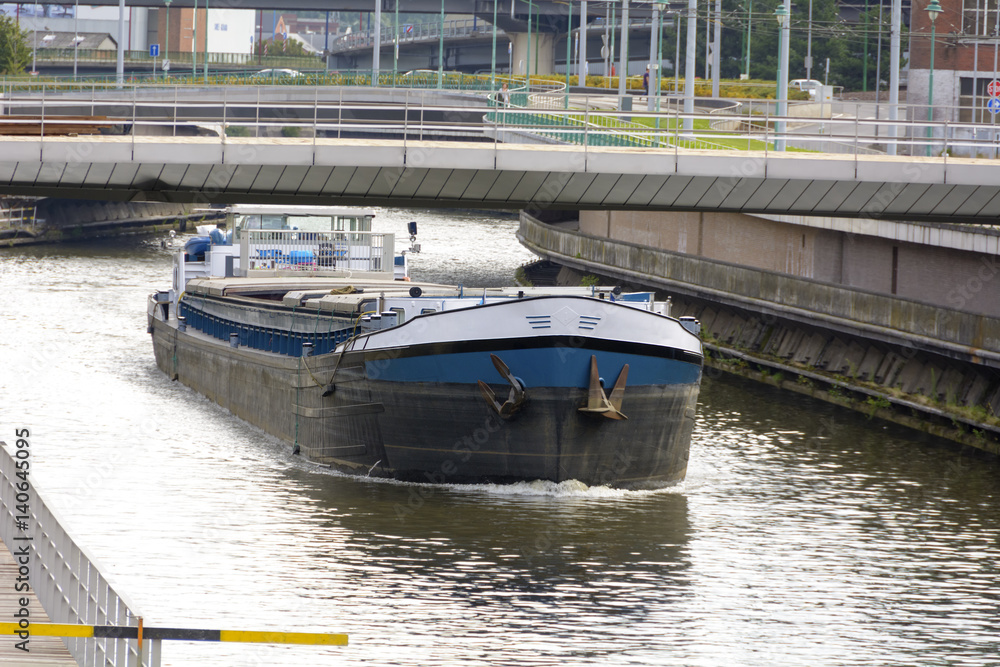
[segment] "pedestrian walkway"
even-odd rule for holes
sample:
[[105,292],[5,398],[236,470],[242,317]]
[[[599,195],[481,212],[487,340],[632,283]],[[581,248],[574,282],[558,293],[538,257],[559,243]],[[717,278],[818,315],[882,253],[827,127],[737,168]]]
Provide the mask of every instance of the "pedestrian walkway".
[[[0,635],[0,664],[4,667],[21,667],[77,665],[62,640],[57,637],[31,636],[27,642],[28,653],[19,649],[15,646],[23,641],[18,635]],[[20,592],[15,589],[18,575],[18,565],[7,548],[0,548],[0,618],[5,622],[15,622],[19,619],[15,616],[21,609],[20,598],[27,598],[30,623],[46,623],[50,620],[33,592]],[[42,574],[31,570],[28,577],[36,577]]]

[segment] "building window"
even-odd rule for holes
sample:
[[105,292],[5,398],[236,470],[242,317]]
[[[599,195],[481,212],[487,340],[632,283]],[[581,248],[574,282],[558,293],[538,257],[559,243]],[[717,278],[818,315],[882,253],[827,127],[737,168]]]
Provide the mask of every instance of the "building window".
[[[960,77],[959,117],[957,121],[962,122],[991,123],[993,115],[986,106],[990,98],[986,88],[992,80],[992,76],[974,78],[970,77]],[[976,87],[975,111],[972,109],[973,101],[973,84],[974,80]]]
[[967,35],[990,36],[997,34],[998,6],[998,0],[963,0],[963,33]]

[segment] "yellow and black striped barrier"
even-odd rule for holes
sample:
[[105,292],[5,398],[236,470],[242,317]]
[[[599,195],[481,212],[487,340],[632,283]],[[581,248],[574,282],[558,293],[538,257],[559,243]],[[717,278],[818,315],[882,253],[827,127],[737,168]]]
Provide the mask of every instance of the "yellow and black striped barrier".
[[77,638],[93,638],[147,640],[212,641],[227,642],[346,646],[348,642],[348,634],[259,631],[242,631],[166,628],[135,626],[114,626],[44,623],[32,623],[26,628],[17,623],[0,623],[0,634],[7,635],[27,632],[36,636],[51,636]]

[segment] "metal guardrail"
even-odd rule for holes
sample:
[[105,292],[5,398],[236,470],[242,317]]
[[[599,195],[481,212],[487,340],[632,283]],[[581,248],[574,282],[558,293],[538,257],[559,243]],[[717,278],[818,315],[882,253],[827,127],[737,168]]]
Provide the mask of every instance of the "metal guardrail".
[[[76,542],[63,526],[59,516],[46,505],[32,477],[29,447],[20,445],[27,440],[19,440],[12,451],[6,443],[0,443],[0,536],[7,545],[27,546],[30,553],[30,585],[51,620],[57,623],[97,625],[139,626],[142,617],[134,603],[117,590],[105,575],[93,556]],[[141,664],[138,657],[137,640],[77,637],[64,639],[69,652],[81,667],[159,667],[161,644],[158,639],[144,642]]]
[[[442,34],[440,22],[429,22],[418,24],[407,24],[399,26],[398,32],[391,26],[383,26],[379,32],[380,45],[390,45],[397,42],[401,44],[435,40],[440,38]],[[444,38],[449,39],[468,38],[474,36],[492,36],[493,28],[489,22],[479,19],[460,19],[446,21],[444,27]],[[331,53],[338,53],[375,46],[375,29],[342,36],[333,42],[330,47]],[[499,28],[496,35],[501,36],[506,33]]]
[[[264,54],[207,52],[207,61],[211,65],[224,65],[249,68],[273,68],[277,67],[298,68],[311,68],[322,67],[322,58],[318,56],[292,56],[280,54]],[[39,64],[54,62],[66,63],[76,61],[83,64],[104,63],[116,63],[118,50],[106,49],[38,48],[36,54],[36,59]],[[154,60],[149,54],[148,50],[125,50],[124,55],[124,62],[132,64],[137,63],[148,63],[151,67]],[[173,67],[177,68],[193,62],[195,56],[189,51],[177,51],[167,54]],[[203,65],[206,57],[205,52],[197,52],[197,62],[200,69]],[[156,57],[157,63],[162,63],[163,55]]]
[[394,234],[370,232],[317,232],[302,230],[242,230],[236,242],[240,247],[240,265],[259,276],[264,272],[291,271],[313,272],[340,271],[393,272],[395,240]]
[[[781,140],[793,150],[860,155],[883,152],[894,144],[899,154],[947,160],[956,156],[996,158],[1000,152],[1000,125],[926,121],[924,106],[901,107],[900,116],[911,120],[888,121],[886,108],[876,114],[862,106],[850,109],[846,103],[834,103],[835,117],[776,116],[769,103],[746,99],[737,114],[682,113],[676,104],[660,112],[614,110],[618,96],[569,94],[556,81],[544,86],[533,82],[531,93],[516,90],[500,116],[495,115],[495,95],[483,90],[468,92],[469,99],[460,105],[443,105],[437,91],[405,88],[377,94],[382,103],[356,103],[344,100],[359,97],[348,88],[286,88],[269,100],[269,88],[137,85],[120,89],[110,86],[31,85],[10,82],[0,86],[0,136],[5,125],[24,124],[24,117],[37,116],[40,136],[58,134],[57,127],[79,122],[68,119],[73,114],[105,118],[112,127],[106,133],[128,135],[134,143],[137,134],[170,136],[193,127],[225,144],[232,137],[282,137],[315,143],[319,139],[369,136],[415,140],[447,136],[501,142],[515,137],[504,129],[517,130],[519,137],[532,132],[569,144],[685,150],[711,150],[774,151],[775,140]],[[738,129],[713,129],[712,121],[741,120]],[[488,77],[479,77],[479,85],[488,85]],[[887,135],[895,127],[897,138]]]

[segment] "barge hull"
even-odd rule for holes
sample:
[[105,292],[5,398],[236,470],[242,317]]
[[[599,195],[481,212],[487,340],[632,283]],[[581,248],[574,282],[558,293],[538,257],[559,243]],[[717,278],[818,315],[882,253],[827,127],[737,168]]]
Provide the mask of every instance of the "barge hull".
[[[407,383],[369,379],[360,355],[336,353],[304,358],[234,348],[200,332],[180,332],[172,323],[153,316],[151,323],[156,361],[163,372],[209,398],[242,419],[297,447],[306,458],[348,472],[435,483],[496,482],[542,479],[558,482],[573,479],[589,484],[634,488],[661,487],[684,479],[699,383],[627,387],[622,410],[630,419],[617,421],[577,410],[586,403],[586,390],[572,387],[529,387],[529,399],[522,410],[509,419],[502,419],[486,403],[476,385],[449,383]],[[324,397],[326,382],[336,376],[334,393]],[[496,384],[498,396],[507,390]]]

